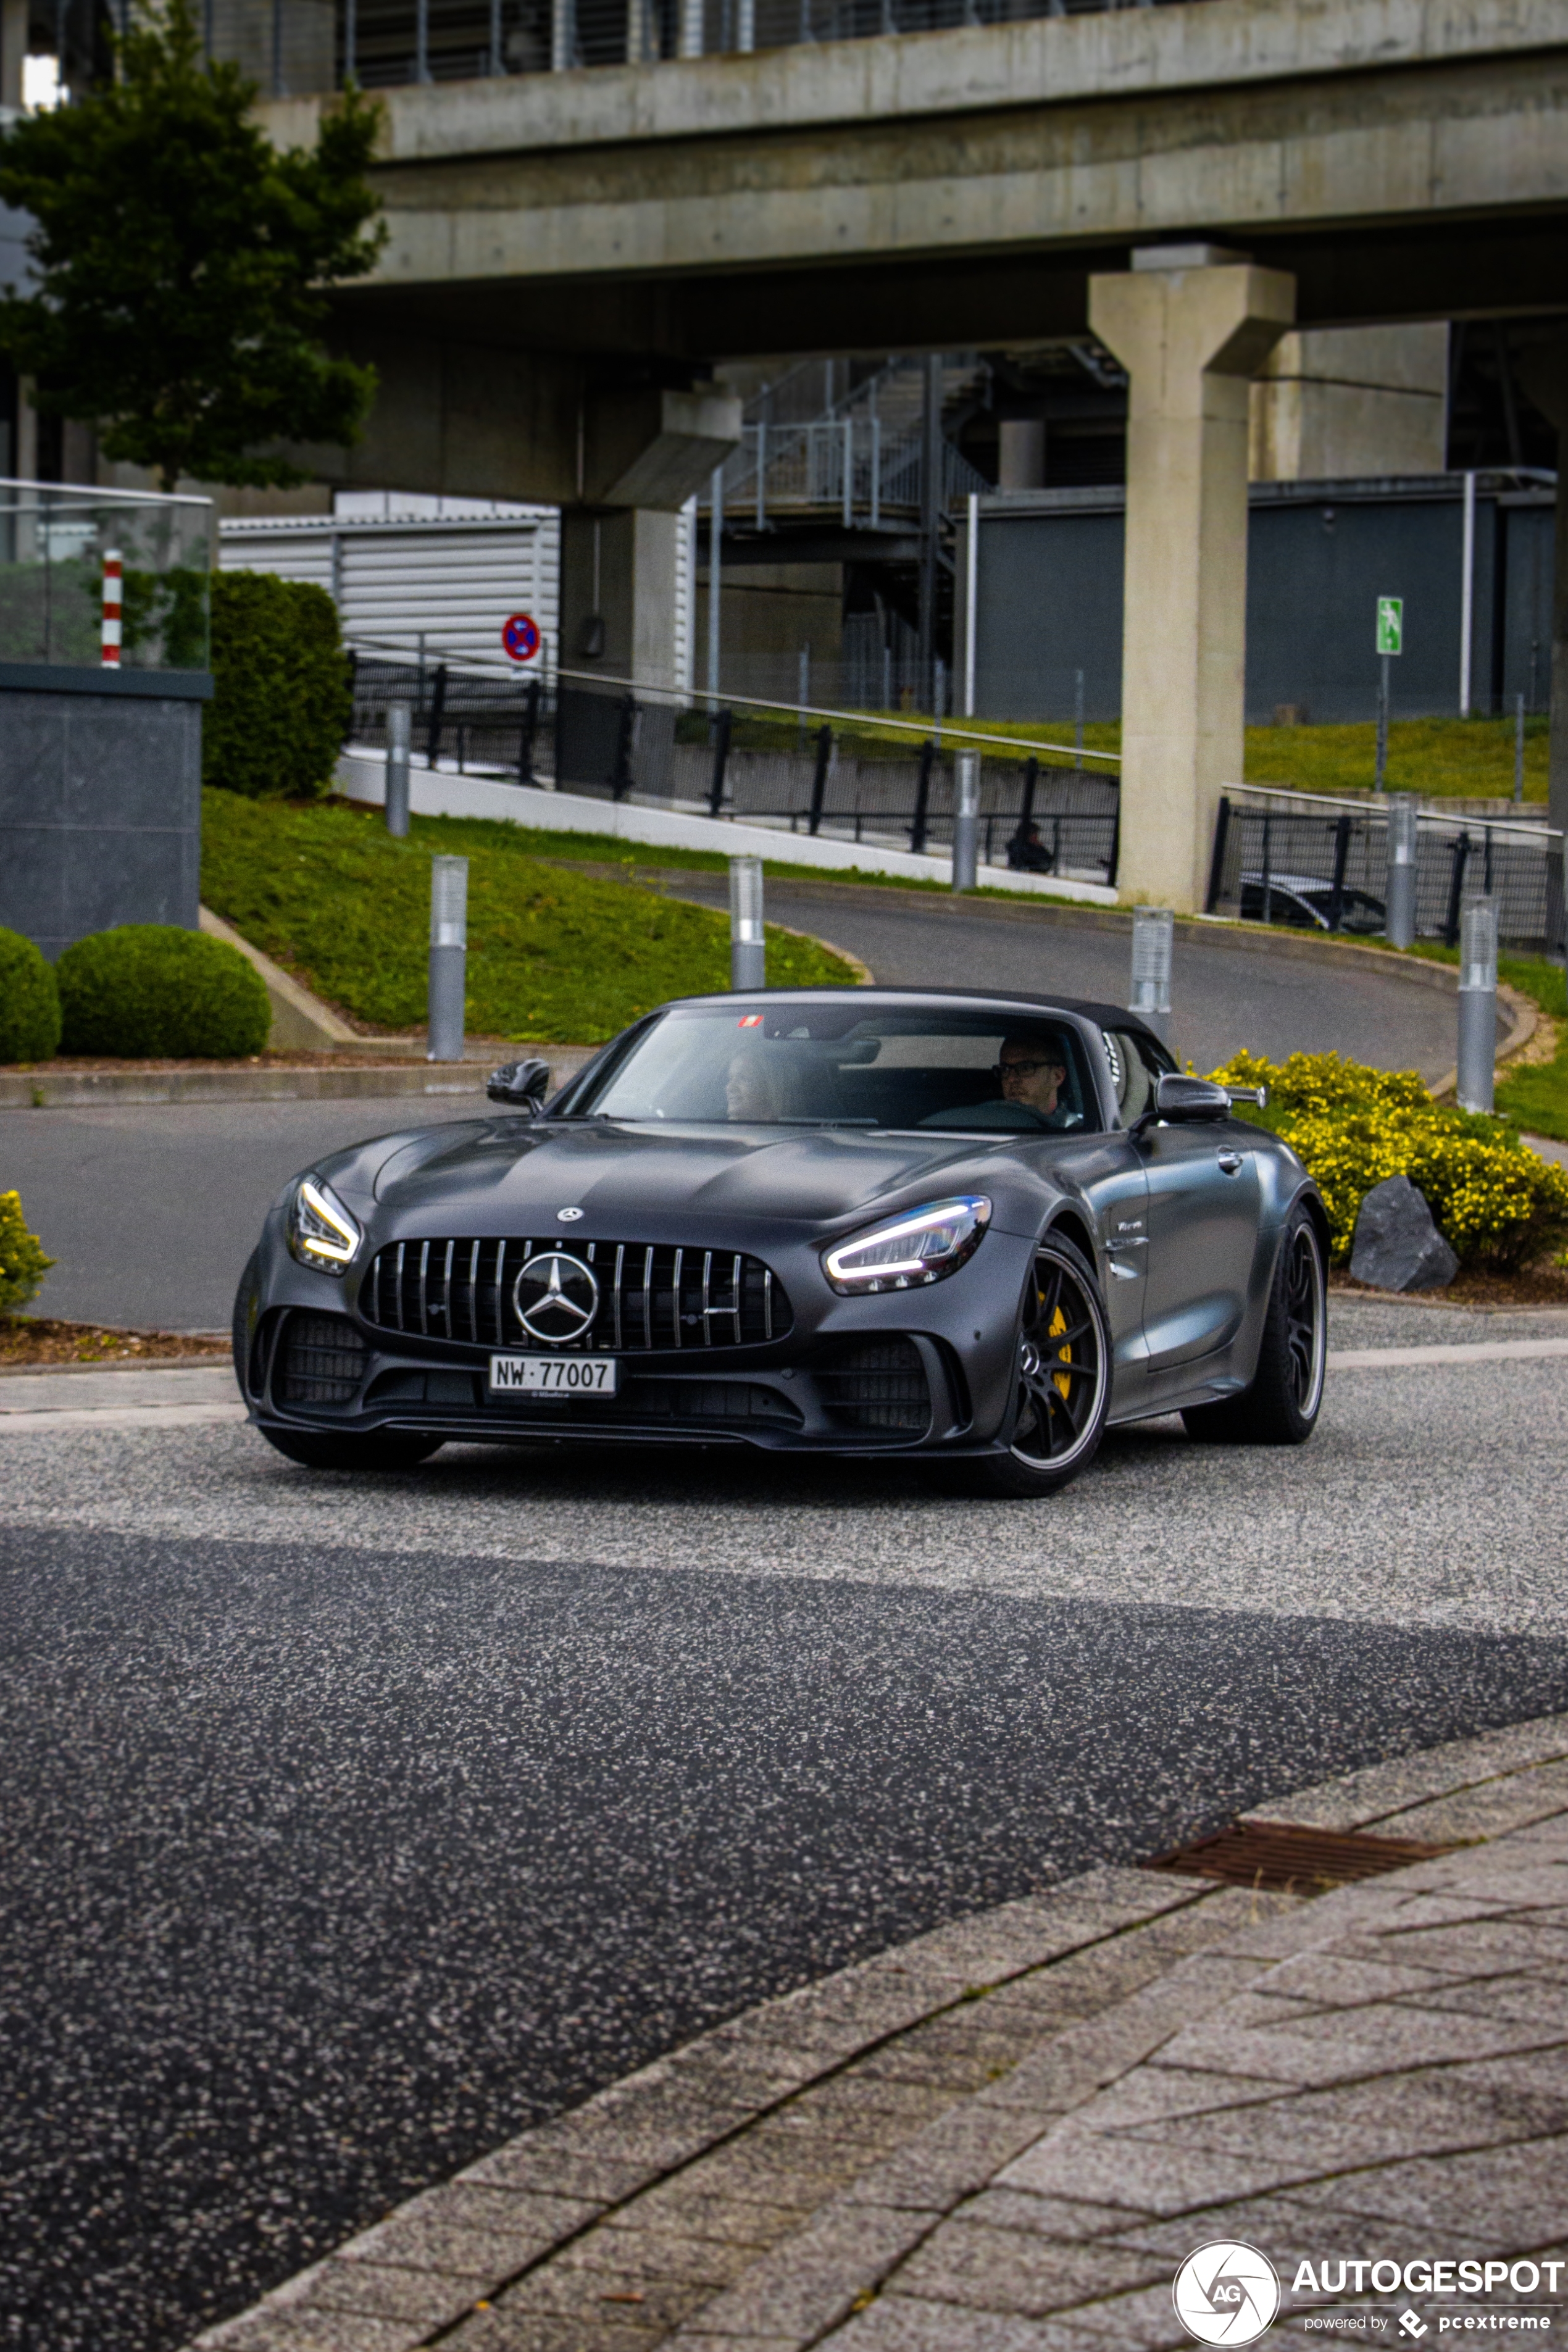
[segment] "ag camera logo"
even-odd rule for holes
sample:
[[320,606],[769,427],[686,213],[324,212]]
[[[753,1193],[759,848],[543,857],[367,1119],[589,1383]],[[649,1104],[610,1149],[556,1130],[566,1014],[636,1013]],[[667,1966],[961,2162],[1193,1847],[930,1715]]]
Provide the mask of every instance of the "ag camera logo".
[[1177,2272],[1172,2291],[1175,2314],[1188,2334],[1205,2345],[1248,2346],[1265,2335],[1278,2315],[1281,2298],[1280,2281],[1269,2259],[1254,2247],[1237,2242],[1213,2242],[1189,2255]]

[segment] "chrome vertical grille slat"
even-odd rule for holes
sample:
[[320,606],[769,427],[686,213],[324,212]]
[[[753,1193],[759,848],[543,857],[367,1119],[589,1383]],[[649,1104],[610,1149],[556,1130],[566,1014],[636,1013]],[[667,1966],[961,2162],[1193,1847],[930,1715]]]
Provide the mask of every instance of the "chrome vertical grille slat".
[[360,1315],[372,1327],[479,1346],[515,1349],[540,1346],[521,1328],[510,1292],[516,1276],[531,1255],[557,1251],[594,1268],[600,1288],[600,1305],[590,1332],[565,1352],[636,1353],[756,1346],[786,1333],[793,1320],[783,1287],[764,1262],[742,1253],[678,1245],[552,1238],[444,1236],[387,1244],[374,1259],[360,1294]]

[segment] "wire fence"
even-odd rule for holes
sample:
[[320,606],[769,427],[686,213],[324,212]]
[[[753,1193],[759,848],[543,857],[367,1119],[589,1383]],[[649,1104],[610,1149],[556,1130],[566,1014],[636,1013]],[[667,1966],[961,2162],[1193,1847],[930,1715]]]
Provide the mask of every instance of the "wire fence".
[[[1281,806],[1278,798],[1242,799],[1232,793],[1220,800],[1206,911],[1293,928],[1372,936],[1384,931],[1389,845],[1387,814],[1365,803]],[[1490,897],[1499,906],[1499,938],[1526,953],[1557,954],[1563,940],[1563,837],[1547,828],[1423,812],[1417,822],[1415,937],[1458,946],[1463,907],[1475,898]]]

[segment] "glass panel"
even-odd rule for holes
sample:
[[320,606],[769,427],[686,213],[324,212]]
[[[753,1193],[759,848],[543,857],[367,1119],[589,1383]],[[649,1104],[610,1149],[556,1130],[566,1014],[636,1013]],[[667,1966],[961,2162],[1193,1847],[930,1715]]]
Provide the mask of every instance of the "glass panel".
[[860,1010],[837,1003],[778,997],[762,1013],[738,1007],[678,1007],[663,1016],[572,1110],[623,1119],[773,1126],[829,1126],[1027,1134],[1085,1130],[1098,1122],[1081,1044],[1075,1031],[1047,1016],[921,1008]]
[[120,667],[129,669],[204,669],[208,666],[212,505],[203,498],[142,496],[61,485],[0,479],[0,662],[104,667],[105,575],[110,558],[118,557],[121,569]]

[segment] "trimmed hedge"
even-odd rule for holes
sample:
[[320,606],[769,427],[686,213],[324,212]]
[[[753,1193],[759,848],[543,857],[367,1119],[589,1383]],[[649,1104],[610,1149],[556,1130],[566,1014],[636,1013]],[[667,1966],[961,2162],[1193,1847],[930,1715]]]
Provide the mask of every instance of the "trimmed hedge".
[[121,927],[79,940],[61,955],[57,969],[67,1054],[136,1058],[233,1058],[262,1052],[270,1025],[270,1003],[259,974],[234,947],[196,931],[153,925]]
[[317,798],[328,792],[352,714],[352,690],[335,605],[324,589],[264,573],[235,572],[213,574],[211,637],[215,695],[203,719],[203,777],[205,784],[250,797]]
[[1538,1262],[1568,1242],[1568,1173],[1526,1149],[1502,1120],[1434,1103],[1415,1071],[1392,1073],[1342,1060],[1338,1054],[1293,1055],[1279,1066],[1246,1051],[1212,1074],[1220,1084],[1268,1086],[1268,1107],[1244,1115],[1274,1129],[1290,1145],[1319,1185],[1328,1214],[1334,1261],[1348,1261],[1361,1201],[1379,1181],[1404,1173],[1423,1192],[1436,1222],[1464,1266],[1491,1266],[1506,1272]]
[[0,928],[0,1064],[45,1062],[58,1053],[61,1033],[61,1012],[54,971],[33,941],[13,931]]
[[37,1236],[27,1229],[18,1192],[0,1192],[0,1318],[12,1317],[36,1296],[47,1270],[57,1262],[45,1254]]

